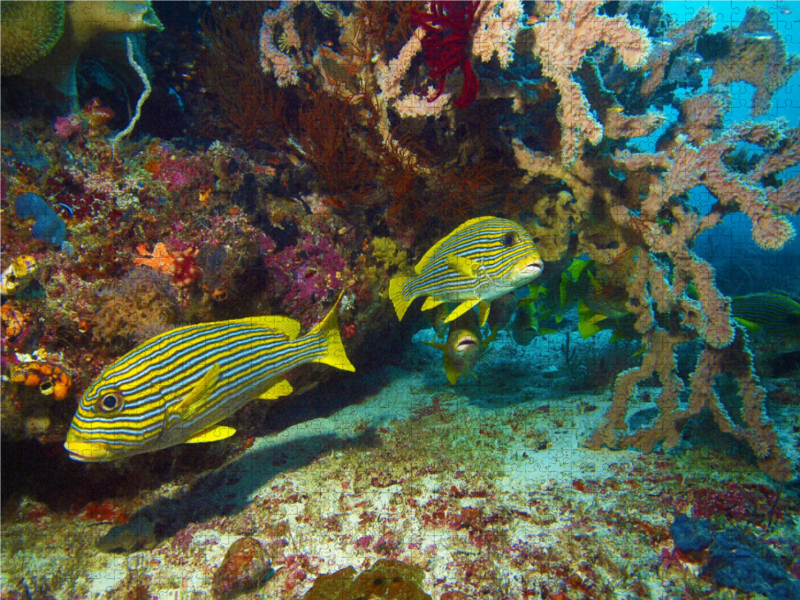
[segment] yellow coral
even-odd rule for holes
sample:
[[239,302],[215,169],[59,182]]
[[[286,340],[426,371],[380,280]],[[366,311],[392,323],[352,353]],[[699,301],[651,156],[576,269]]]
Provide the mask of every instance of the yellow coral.
[[[61,11],[65,14],[60,27],[63,32],[53,43],[47,51],[24,66],[31,66],[31,75],[41,76],[47,79],[59,90],[69,97],[77,97],[77,91],[75,70],[78,58],[86,48],[98,49],[103,46],[96,43],[99,37],[112,33],[136,33],[150,31],[161,31],[163,26],[155,14],[149,1],[101,1],[77,0],[68,4],[65,9],[62,3],[47,3],[61,5]],[[6,16],[6,3],[3,4],[3,55],[5,75]],[[30,11],[29,6],[39,4],[32,2],[18,2],[25,5],[25,12]]]
[[388,269],[389,267],[396,266],[400,272],[404,270],[408,267],[408,257],[406,251],[398,249],[397,244],[391,238],[385,237],[373,238],[373,256],[377,262],[383,262],[384,268]]
[[47,55],[63,34],[65,18],[64,2],[49,2],[9,1],[2,4],[2,37],[1,54],[2,74],[6,76],[18,74],[37,60]]

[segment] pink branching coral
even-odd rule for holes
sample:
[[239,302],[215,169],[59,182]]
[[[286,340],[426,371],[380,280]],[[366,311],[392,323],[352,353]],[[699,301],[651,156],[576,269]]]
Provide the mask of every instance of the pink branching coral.
[[[624,191],[610,189],[599,176],[600,170],[581,155],[570,164],[528,149],[517,139],[513,144],[518,165],[532,177],[546,176],[561,179],[571,190],[541,203],[533,214],[551,213],[572,219],[578,232],[574,255],[587,254],[611,277],[623,282],[628,298],[625,309],[636,318],[634,329],[641,334],[645,349],[641,365],[618,375],[607,420],[585,443],[590,447],[636,447],[648,453],[659,443],[668,448],[679,444],[685,423],[702,410],[709,409],[720,429],[747,443],[753,450],[762,469],[776,480],[787,481],[793,472],[764,408],[766,395],[757,378],[744,331],[731,318],[730,300],[716,287],[714,269],[692,249],[698,235],[715,227],[727,213],[740,212],[751,218],[753,239],[762,249],[779,250],[796,235],[788,217],[800,210],[800,178],[785,170],[800,164],[800,129],[792,128],[782,119],[756,123],[740,123],[720,132],[724,114],[730,103],[726,94],[713,90],[684,100],[680,122],[660,140],[658,153],[616,152],[614,163],[625,173]],[[626,417],[638,398],[638,387],[654,376],[662,387],[655,399],[660,415],[651,426],[628,432]],[[742,408],[739,420],[729,415],[715,388],[715,377],[729,372],[738,385]],[[678,373],[677,349],[699,341],[703,348],[688,384]],[[685,201],[686,194],[699,185],[704,187],[717,200],[704,215]],[[591,207],[595,211],[602,204],[609,217],[603,221],[603,232],[592,228],[581,216]],[[552,259],[568,253],[569,231],[551,238],[559,240],[548,252]],[[745,146],[751,148],[746,164],[737,164],[736,155]],[[693,283],[697,295],[687,293]],[[684,402],[685,388],[690,390]]]
[[471,63],[469,49],[472,28],[475,20],[475,14],[480,5],[480,1],[476,0],[454,2],[438,1],[434,0],[430,4],[430,13],[417,13],[413,23],[425,30],[425,36],[422,40],[423,55],[430,69],[429,76],[438,81],[435,95],[428,100],[433,103],[444,91],[446,76],[460,66],[464,74],[464,81],[461,94],[454,102],[455,107],[464,108],[472,104],[477,97],[479,83]]
[[714,62],[710,85],[727,84],[736,81],[744,81],[757,88],[752,101],[752,116],[759,116],[769,112],[773,94],[787,83],[790,78],[800,69],[800,56],[787,54],[785,45],[780,36],[773,26],[771,13],[758,7],[748,7],[746,14],[739,27],[726,32],[731,48],[728,54]]
[[590,105],[581,88],[571,75],[580,67],[584,57],[597,44],[601,42],[615,49],[626,66],[633,69],[642,66],[650,52],[651,46],[645,30],[631,25],[625,16],[607,17],[596,13],[600,0],[564,0],[558,12],[532,27],[535,34],[534,53],[541,62],[543,74],[555,83],[561,96],[557,112],[557,117],[562,128],[561,159],[566,164],[573,164],[585,139],[596,146],[603,138],[603,126],[590,114]]

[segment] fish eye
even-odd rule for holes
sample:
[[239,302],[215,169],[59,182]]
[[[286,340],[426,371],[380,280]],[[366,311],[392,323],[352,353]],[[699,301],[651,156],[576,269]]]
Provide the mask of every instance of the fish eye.
[[43,381],[39,386],[39,390],[41,394],[46,395],[50,395],[53,391],[53,383],[50,381]]
[[97,405],[102,412],[111,412],[120,408],[122,404],[122,399],[120,394],[116,392],[110,392],[103,395],[99,400]]
[[517,235],[514,231],[510,231],[505,233],[502,239],[502,242],[505,247],[510,247],[516,244],[517,240]]

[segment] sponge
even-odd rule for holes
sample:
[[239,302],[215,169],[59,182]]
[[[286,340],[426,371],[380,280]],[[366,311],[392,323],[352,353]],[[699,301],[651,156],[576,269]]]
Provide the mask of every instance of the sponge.
[[40,196],[34,193],[27,193],[17,197],[15,204],[15,214],[22,219],[33,218],[37,219],[31,231],[35,238],[58,247],[65,241],[67,231],[65,223]]

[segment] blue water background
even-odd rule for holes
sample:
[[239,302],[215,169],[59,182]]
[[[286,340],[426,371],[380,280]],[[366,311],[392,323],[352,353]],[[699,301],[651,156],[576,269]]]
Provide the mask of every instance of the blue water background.
[[[800,235],[779,251],[764,251],[753,242],[751,234],[751,222],[744,214],[727,215],[716,228],[701,235],[696,242],[695,249],[699,255],[712,263],[717,271],[717,282],[723,293],[735,295],[774,290],[781,290],[800,297]],[[730,2],[668,1],[664,3],[668,12],[676,16],[680,24],[693,17],[701,7],[707,6],[718,16],[711,33],[722,31],[727,26],[735,27],[739,25],[749,6],[757,6],[771,12],[773,25],[781,35],[789,54],[800,54],[800,2],[772,1],[761,2]],[[755,119],[750,114],[754,87],[744,83],[730,84],[732,106],[724,121],[726,127],[733,123],[750,120],[765,121],[781,116],[787,119],[791,127],[800,126],[800,72],[773,96],[771,112]],[[716,200],[702,185],[690,191],[690,200],[705,214]],[[784,172],[779,176],[786,178],[800,174],[800,168],[795,167]],[[669,122],[674,122],[678,112],[668,108],[666,114]],[[800,233],[800,216],[790,218],[796,230]],[[706,86],[711,73],[709,69],[704,71]]]

